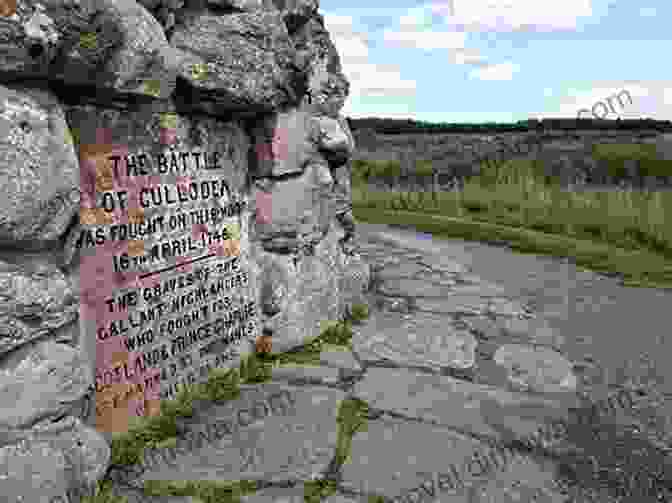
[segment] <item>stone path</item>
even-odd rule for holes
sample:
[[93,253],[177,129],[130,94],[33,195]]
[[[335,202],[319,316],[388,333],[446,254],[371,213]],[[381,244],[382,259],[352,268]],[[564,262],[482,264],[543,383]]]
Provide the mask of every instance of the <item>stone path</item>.
[[[368,237],[361,241],[361,252],[372,265],[374,278],[370,294],[371,316],[364,324],[355,326],[351,349],[328,348],[322,352],[320,365],[274,368],[272,382],[243,386],[240,400],[202,407],[182,428],[194,433],[219,431],[217,443],[171,457],[154,451],[155,462],[132,483],[148,480],[263,480],[265,487],[242,500],[249,503],[303,501],[305,482],[324,478],[334,481],[338,492],[325,500],[331,503],[346,503],[376,496],[410,502],[435,501],[450,503],[629,501],[658,501],[652,491],[619,501],[615,488],[631,478],[637,468],[644,471],[636,484],[640,487],[650,481],[649,473],[660,471],[670,487],[672,463],[661,450],[628,428],[634,423],[627,410],[612,410],[609,422],[593,415],[585,422],[575,411],[585,409],[573,364],[559,350],[565,341],[549,323],[499,285],[484,281],[465,266],[442,255],[403,248],[400,244]],[[343,402],[365,404],[363,426],[352,434],[350,456],[344,463],[337,455],[343,432],[339,436],[338,410]],[[609,464],[609,456],[599,453],[616,445],[630,452],[634,465],[624,472]],[[136,491],[124,490],[130,501],[197,501],[189,498],[136,498]],[[607,480],[605,487],[572,487],[571,480]]]

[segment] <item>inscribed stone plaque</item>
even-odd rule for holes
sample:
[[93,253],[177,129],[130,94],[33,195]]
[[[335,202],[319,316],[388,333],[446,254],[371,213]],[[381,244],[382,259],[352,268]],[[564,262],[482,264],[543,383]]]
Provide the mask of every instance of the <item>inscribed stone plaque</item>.
[[103,431],[126,431],[129,417],[157,414],[160,399],[174,397],[184,385],[205,381],[210,367],[235,367],[257,337],[258,323],[254,289],[248,270],[247,201],[244,196],[246,137],[237,123],[223,123],[211,118],[189,118],[145,104],[131,111],[103,110],[80,106],[69,109],[69,125],[77,131],[81,181],[81,213],[74,245],[80,260],[81,316],[87,339],[95,339],[97,426]]

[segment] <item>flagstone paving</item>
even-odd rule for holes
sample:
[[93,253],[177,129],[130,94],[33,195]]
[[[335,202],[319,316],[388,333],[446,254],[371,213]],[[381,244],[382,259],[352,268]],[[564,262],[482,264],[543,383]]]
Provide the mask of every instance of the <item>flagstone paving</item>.
[[[590,425],[577,426],[572,414],[585,405],[573,363],[559,351],[564,339],[526,303],[510,297],[502,286],[482,281],[466,267],[443,256],[403,249],[400,244],[368,239],[361,242],[360,252],[372,265],[374,276],[370,293],[370,319],[355,326],[350,347],[324,349],[315,365],[273,367],[271,383],[243,386],[239,400],[199,407],[193,419],[181,421],[181,429],[193,435],[219,428],[218,442],[166,457],[170,462],[147,465],[135,483],[150,480],[255,480],[264,487],[240,499],[246,503],[302,502],[308,481],[330,480],[335,490],[321,500],[330,503],[364,503],[374,496],[401,502],[488,503],[554,503],[620,501],[608,491],[574,487],[571,500],[564,475],[568,465],[577,471],[604,462],[587,452],[583,434],[598,442]],[[349,457],[343,461],[337,454],[346,434],[337,419],[339,407],[352,400],[367,407],[360,427],[346,436],[351,439]],[[535,435],[539,445],[534,450],[524,443]],[[657,502],[653,495],[639,495],[637,501]],[[181,497],[170,501],[184,503],[198,500]],[[155,496],[137,501],[168,501]]]

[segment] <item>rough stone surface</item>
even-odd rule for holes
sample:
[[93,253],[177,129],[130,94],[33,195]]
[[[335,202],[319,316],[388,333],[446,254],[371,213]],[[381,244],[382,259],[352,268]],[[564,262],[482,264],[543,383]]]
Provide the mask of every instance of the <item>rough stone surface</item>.
[[10,501],[58,501],[59,497],[67,501],[67,494],[85,488],[90,488],[105,474],[110,458],[110,448],[100,434],[88,427],[83,425],[79,419],[70,416],[58,422],[45,422],[27,430],[20,430],[4,435],[0,449],[0,465],[3,475],[3,496]]
[[304,51],[309,62],[308,83],[308,93],[310,98],[306,100],[316,115],[325,115],[333,118],[337,117],[349,93],[349,83],[342,72],[339,56],[324,25],[323,17],[319,14],[311,18],[291,35],[297,51]]
[[572,370],[572,365],[562,354],[551,349],[524,345],[507,344],[500,347],[494,355],[495,362],[503,367],[508,371],[511,384],[520,389],[547,393],[572,391],[576,389],[577,379]]
[[56,97],[47,90],[16,85],[10,86],[0,86],[0,184],[0,209],[2,216],[0,220],[0,243],[26,249],[38,249],[55,244],[79,209],[79,173],[76,155],[71,144],[66,141],[68,128],[62,107]]
[[354,357],[351,351],[332,349],[322,349],[320,356],[320,360],[322,364],[330,367],[334,367],[351,373],[356,373],[362,371],[362,366]]
[[294,32],[313,17],[317,14],[319,6],[318,0],[274,0],[275,5],[281,10],[286,25],[290,33]]
[[[512,412],[508,416],[511,422],[517,422],[521,436],[523,432],[532,433],[543,424],[545,419],[568,417],[568,407],[578,405],[578,398],[568,394],[555,400],[546,399],[509,391],[492,386],[478,385],[450,377],[425,374],[405,369],[370,368],[354,390],[354,396],[367,401],[374,408],[428,421],[448,427],[454,430],[489,438],[493,440],[502,440],[500,430],[488,422],[492,419],[489,413],[493,403]],[[516,412],[530,411],[527,416],[516,418]]]
[[[95,9],[85,3],[79,6],[79,11],[70,19],[57,18],[56,23],[70,25],[67,34],[63,37],[61,50],[51,63],[49,75],[67,85],[94,86],[118,94],[127,93],[166,98],[173,92],[177,72],[178,54],[168,43],[160,24],[145,8],[132,0],[105,0],[95,4]],[[62,12],[66,2],[53,2],[61,8],[58,12],[63,18],[68,11]]]
[[307,163],[318,156],[313,127],[308,111],[302,108],[293,108],[286,111],[272,115],[259,122],[253,133],[254,139],[252,162],[249,170],[258,178],[302,173]]
[[[320,334],[320,323],[326,319],[337,320],[344,307],[339,295],[338,277],[329,266],[329,259],[336,255],[338,249],[334,239],[325,239],[316,246],[314,255],[304,255],[300,261],[295,262],[293,258],[287,255],[272,256],[268,251],[258,250],[256,264],[267,264],[270,260],[273,265],[267,270],[272,270],[265,292],[276,292],[269,297],[276,300],[270,302],[266,300],[264,305],[286,306],[282,311],[272,314],[277,308],[269,306],[262,319],[263,327],[273,334],[273,350],[281,352],[303,344],[307,340]],[[264,277],[263,272],[259,271],[260,277]]]
[[354,152],[355,146],[354,138],[347,124],[346,118],[340,117],[334,119],[330,117],[318,117],[316,119],[318,130],[318,143],[319,147],[327,151],[328,158],[335,164],[343,164],[351,157]]
[[456,320],[438,315],[419,313],[415,316],[398,313],[390,313],[384,316],[376,316],[366,327],[357,331],[353,340],[353,346],[358,356],[367,361],[387,360],[400,365],[421,366],[431,368],[437,371],[450,368],[467,369],[474,365],[475,359],[476,340],[472,334],[455,326]]
[[210,425],[228,422],[232,426],[233,434],[223,434],[218,443],[180,455],[175,460],[173,466],[155,464],[142,475],[141,480],[181,480],[187,468],[192,480],[283,480],[290,478],[301,480],[309,480],[324,470],[333,457],[337,441],[337,427],[336,416],[339,404],[346,395],[340,390],[317,387],[308,390],[274,383],[242,389],[240,399],[210,408],[184,427],[194,432],[203,431]]
[[[257,208],[256,232],[265,249],[279,253],[295,252],[304,246],[316,246],[328,231],[329,218],[331,211],[327,200],[320,196],[320,191],[324,190],[315,177],[315,165],[312,166],[296,177],[276,181],[270,191],[263,191],[254,186],[252,197],[256,200]],[[261,212],[266,212],[263,221],[260,217]],[[267,197],[268,203],[264,202]]]
[[287,381],[291,383],[302,382],[325,384],[325,385],[338,383],[340,375],[338,369],[318,366],[302,366],[292,365],[273,368],[272,373],[273,379],[278,380]]
[[43,260],[31,263],[17,264],[0,262],[0,294],[3,300],[0,306],[0,355],[4,355],[56,330],[71,324],[78,319],[78,307],[74,293],[67,279],[59,269]]
[[[470,488],[491,478],[500,470],[506,470],[510,465],[497,456],[489,456],[489,450],[474,440],[442,428],[426,424],[395,421],[369,421],[366,432],[357,433],[353,439],[352,461],[343,467],[342,486],[360,493],[381,495],[390,498],[407,498],[411,501],[427,497],[423,487],[440,500],[452,503],[466,503]],[[534,483],[551,491],[552,475],[548,468],[531,464]],[[458,476],[451,475],[450,467],[455,467]]]
[[4,365],[5,372],[0,378],[0,396],[3,403],[13,406],[3,408],[0,414],[0,427],[16,429],[30,427],[39,422],[60,417],[67,413],[72,406],[82,398],[93,383],[90,372],[90,364],[86,359],[86,355],[64,344],[48,341],[29,346],[24,346],[16,352],[24,354],[24,358],[13,368]]
[[305,488],[303,484],[296,484],[294,487],[288,487],[270,488],[261,490],[252,495],[241,496],[241,503],[300,503],[304,502]]
[[218,16],[200,13],[189,16],[181,26],[177,27],[170,40],[171,44],[185,55],[179,62],[179,76],[188,81],[193,91],[192,96],[186,99],[184,104],[212,113],[220,113],[230,111],[273,111],[285,104],[296,103],[298,99],[294,81],[298,78],[293,63],[293,46],[279,12],[258,11],[256,12]]

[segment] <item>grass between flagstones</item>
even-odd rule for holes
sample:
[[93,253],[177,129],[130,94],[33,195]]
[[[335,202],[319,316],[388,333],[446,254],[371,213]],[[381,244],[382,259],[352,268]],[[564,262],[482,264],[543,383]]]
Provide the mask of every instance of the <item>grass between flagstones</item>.
[[[359,323],[369,316],[368,306],[360,304],[353,306],[345,320],[324,322],[322,333],[297,350],[276,354],[254,354],[242,360],[239,369],[212,369],[207,382],[186,388],[179,393],[175,399],[162,401],[160,415],[148,418],[134,418],[128,431],[113,437],[111,447],[111,468],[123,468],[141,464],[145,448],[161,447],[174,443],[178,436],[177,420],[181,417],[192,417],[194,413],[194,401],[199,400],[220,402],[240,398],[240,384],[257,384],[271,381],[273,366],[308,365],[319,365],[321,351],[329,347],[338,347],[351,349],[352,323]],[[143,492],[147,496],[191,496],[203,503],[239,503],[241,496],[255,493],[260,487],[258,481],[149,481],[144,484]],[[359,400],[347,399],[340,403],[337,417],[338,429],[337,446],[334,461],[338,467],[346,461],[350,454],[352,436],[366,426],[368,409],[365,403]],[[126,503],[127,497],[113,495],[113,482],[106,477],[97,484],[93,494],[83,496],[82,503]],[[335,482],[330,480],[304,481],[304,500],[308,503],[316,503],[336,492]]]

